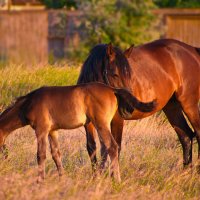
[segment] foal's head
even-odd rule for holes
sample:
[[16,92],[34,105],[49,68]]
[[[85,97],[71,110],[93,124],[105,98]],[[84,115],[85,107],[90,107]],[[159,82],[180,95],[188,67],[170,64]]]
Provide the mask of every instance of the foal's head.
[[128,87],[128,84],[130,79],[131,73],[131,69],[129,65],[128,61],[126,57],[120,49],[116,47],[113,47],[112,44],[99,44],[92,49],[88,57],[84,63],[82,67],[80,75],[78,81],[78,83],[94,82],[98,81],[114,87]]

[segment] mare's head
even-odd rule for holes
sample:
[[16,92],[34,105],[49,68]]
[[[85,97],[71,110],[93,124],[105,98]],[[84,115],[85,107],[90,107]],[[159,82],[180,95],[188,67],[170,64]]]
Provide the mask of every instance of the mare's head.
[[102,82],[108,85],[115,87],[128,87],[131,76],[131,70],[130,66],[126,57],[120,49],[116,47],[113,47],[112,44],[99,44],[92,49],[88,57],[84,63],[81,70],[80,77],[79,75],[78,83],[97,82]]

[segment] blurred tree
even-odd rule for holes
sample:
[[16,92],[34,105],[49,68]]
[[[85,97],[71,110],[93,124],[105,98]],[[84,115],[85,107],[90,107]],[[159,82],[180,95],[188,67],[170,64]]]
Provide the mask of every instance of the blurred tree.
[[[132,44],[136,44],[136,45],[144,43],[159,37],[159,33],[156,30],[156,19],[151,12],[152,9],[155,8],[154,4],[152,0],[92,0],[80,0],[77,2],[78,8],[82,13],[79,29],[82,33],[83,38],[80,50],[82,51],[82,57],[88,54],[88,50],[95,45],[99,43],[106,43],[111,42],[116,45],[123,49],[127,48]],[[79,50],[74,49],[80,57]]]

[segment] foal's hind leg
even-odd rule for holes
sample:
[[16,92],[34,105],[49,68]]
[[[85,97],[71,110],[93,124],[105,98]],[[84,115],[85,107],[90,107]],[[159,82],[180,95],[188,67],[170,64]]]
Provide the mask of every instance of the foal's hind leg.
[[[122,135],[124,123],[124,121],[121,117],[117,111],[116,113],[113,119],[112,118],[111,127],[111,131],[114,138],[118,145],[118,157],[119,159],[121,149]],[[105,164],[107,160],[107,157],[108,153],[105,147],[105,145],[101,144],[101,163],[100,168],[102,172],[105,167]]]
[[52,157],[56,165],[58,172],[59,176],[62,176],[63,174],[63,168],[61,159],[61,155],[59,147],[58,139],[58,135],[57,132],[53,131],[51,132],[50,132],[49,136],[49,140],[51,151]]
[[87,150],[92,164],[92,168],[93,172],[95,172],[97,167],[97,163],[96,150],[95,133],[95,129],[94,125],[90,122],[90,123],[85,125],[86,134],[87,144]]
[[116,180],[119,182],[121,181],[119,169],[118,154],[118,146],[116,142],[110,132],[109,128],[102,126],[98,123],[97,128],[97,132],[98,130],[99,137],[102,143],[105,145],[106,149],[107,150],[111,160],[111,176]]
[[167,117],[170,123],[176,132],[182,145],[183,151],[183,162],[184,166],[188,165],[188,164],[192,163],[192,144],[194,135],[195,135],[191,129],[188,125],[182,112],[182,109],[180,105],[176,100],[177,99],[171,99],[168,103],[163,109],[163,110]]
[[121,149],[122,137],[124,123],[124,119],[120,116],[119,112],[116,112],[116,113],[113,119],[112,118],[111,127],[111,131],[114,138],[118,145],[118,156],[120,156]]

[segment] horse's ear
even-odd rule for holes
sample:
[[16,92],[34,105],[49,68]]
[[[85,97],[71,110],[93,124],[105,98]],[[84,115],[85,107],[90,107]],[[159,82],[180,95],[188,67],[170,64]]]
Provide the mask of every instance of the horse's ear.
[[134,47],[134,44],[132,44],[128,49],[124,51],[124,55],[128,58],[130,55]]
[[115,59],[115,53],[113,47],[111,43],[110,42],[107,46],[106,52],[110,60],[111,61]]

